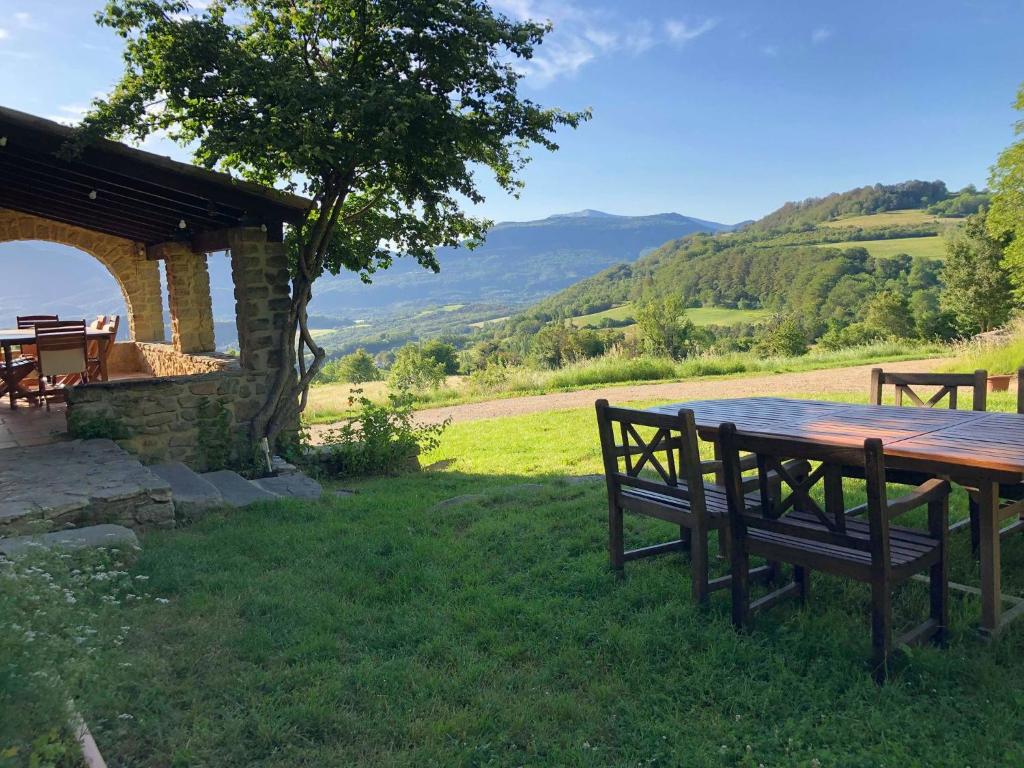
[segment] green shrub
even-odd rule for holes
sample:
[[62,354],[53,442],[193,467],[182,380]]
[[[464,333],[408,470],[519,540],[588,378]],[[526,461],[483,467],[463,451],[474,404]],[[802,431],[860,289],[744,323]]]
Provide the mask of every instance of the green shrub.
[[791,315],[776,315],[764,325],[758,334],[755,344],[755,348],[758,353],[771,356],[799,356],[807,353],[809,348],[807,331],[797,316]]
[[362,347],[354,352],[324,365],[318,378],[319,382],[328,383],[342,382],[358,384],[370,381],[376,381],[381,379],[382,375],[373,358]]
[[358,414],[342,422],[340,426],[327,432],[323,437],[323,443],[312,456],[323,471],[336,476],[356,476],[389,473],[411,466],[420,452],[431,450],[437,446],[440,436],[450,420],[438,424],[419,426],[413,420],[413,397],[407,390],[390,394],[386,404],[375,403],[357,391],[350,398],[350,406],[359,405]]
[[405,390],[420,391],[439,387],[445,382],[445,364],[439,361],[417,344],[407,344],[398,350],[388,379],[391,388],[398,391]]

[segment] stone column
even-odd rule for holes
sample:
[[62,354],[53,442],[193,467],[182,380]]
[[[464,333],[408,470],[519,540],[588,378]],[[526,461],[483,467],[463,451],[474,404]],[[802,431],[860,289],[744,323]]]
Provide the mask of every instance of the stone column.
[[209,274],[205,254],[195,254],[184,244],[168,244],[164,250],[169,306],[172,329],[172,342],[176,351],[183,353],[202,353],[215,351],[214,332]]
[[230,230],[229,245],[236,303],[236,314],[241,366],[248,371],[267,375],[268,380],[285,362],[281,352],[282,337],[286,330],[288,312],[290,305],[290,278],[284,244],[268,242],[266,234],[261,228],[247,227]]

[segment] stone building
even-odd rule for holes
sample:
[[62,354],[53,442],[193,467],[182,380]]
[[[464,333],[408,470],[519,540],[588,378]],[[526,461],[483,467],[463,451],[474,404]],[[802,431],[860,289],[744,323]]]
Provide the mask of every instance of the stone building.
[[[74,129],[0,106],[0,241],[43,240],[69,245],[92,255],[107,268],[121,289],[127,308],[128,340],[115,344],[109,364],[113,372],[134,371],[142,376],[86,384],[69,389],[67,416],[72,433],[110,436],[146,461],[181,460],[200,470],[223,463],[225,456],[244,459],[253,448],[246,440],[249,422],[262,403],[265,391],[282,364],[280,343],[290,301],[288,264],[282,240],[284,224],[300,222],[311,204],[308,200],[109,141],[94,141],[73,156],[64,151]],[[216,354],[207,254],[226,249],[230,254],[239,345],[238,358]],[[165,338],[161,269],[166,283],[171,338]]]

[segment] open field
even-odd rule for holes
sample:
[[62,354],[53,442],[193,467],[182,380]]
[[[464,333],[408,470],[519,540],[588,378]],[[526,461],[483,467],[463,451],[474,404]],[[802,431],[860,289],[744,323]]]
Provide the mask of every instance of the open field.
[[878,258],[890,258],[902,253],[908,254],[912,256],[934,259],[943,259],[945,255],[945,238],[939,234],[935,236],[876,240],[853,241],[818,244],[822,248],[839,248],[862,247],[868,250],[871,255]]
[[[983,643],[972,629],[980,608],[973,597],[954,596],[949,646],[913,649],[884,688],[875,686],[869,674],[868,586],[813,574],[809,605],[786,602],[758,616],[749,635],[732,631],[727,593],[717,592],[703,611],[690,603],[686,560],[672,554],[628,564],[623,579],[607,569],[605,488],[602,482],[567,483],[564,478],[600,472],[599,448],[591,408],[454,424],[423,463],[446,461],[442,470],[351,483],[357,494],[311,502],[278,502],[208,518],[186,529],[148,534],[132,574],[146,579],[146,590],[168,603],[128,602],[118,609],[130,630],[123,646],[105,649],[101,685],[77,701],[111,765],[337,766],[737,766],[1020,765],[1024,759],[1017,723],[1024,681],[1024,632],[1017,626],[996,644]],[[927,606],[927,587],[913,582],[896,593],[897,626],[917,621]],[[1024,591],[1024,536],[1003,544],[1004,590]],[[953,538],[952,579],[977,584],[977,564],[962,533]],[[662,522],[627,518],[629,545],[669,539],[675,530]],[[954,519],[966,513],[966,496],[959,490],[953,498]],[[850,483],[849,505],[862,500],[858,484]]]
[[[755,323],[766,318],[771,314],[768,310],[756,309],[743,310],[720,307],[697,307],[686,309],[686,317],[698,326],[711,325],[731,325],[744,322]],[[577,327],[597,327],[603,319],[622,320],[633,316],[635,310],[630,302],[607,310],[571,318],[571,322]]]
[[940,217],[919,209],[904,209],[873,214],[847,217],[824,222],[821,225],[835,228],[844,227],[878,228],[898,226],[910,226],[935,223],[943,225],[953,225],[961,220],[956,218]]

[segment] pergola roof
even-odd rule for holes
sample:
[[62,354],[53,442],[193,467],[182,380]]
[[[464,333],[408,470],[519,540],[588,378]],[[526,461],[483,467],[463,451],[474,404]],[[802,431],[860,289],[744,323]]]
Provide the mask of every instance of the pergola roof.
[[305,198],[238,180],[233,177],[106,140],[93,141],[71,160],[60,158],[60,150],[73,135],[75,128],[0,106],[0,206],[150,245],[173,241],[190,241],[197,252],[226,248],[226,230],[234,227],[265,225],[271,238],[280,240],[282,223],[299,223],[311,203]]

